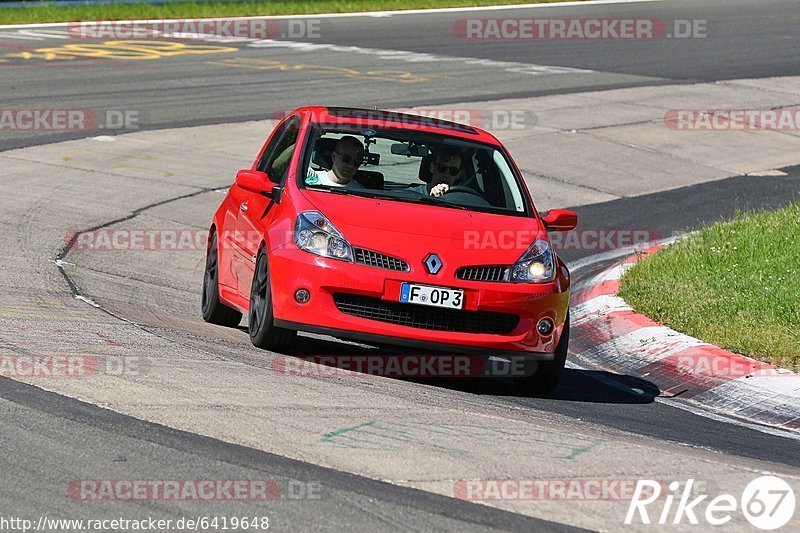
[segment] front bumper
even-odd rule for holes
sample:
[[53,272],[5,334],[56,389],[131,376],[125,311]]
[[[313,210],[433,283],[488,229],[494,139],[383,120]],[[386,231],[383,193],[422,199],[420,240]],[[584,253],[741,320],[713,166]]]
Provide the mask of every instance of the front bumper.
[[[565,271],[552,283],[538,284],[466,281],[455,278],[450,271],[432,275],[422,271],[400,272],[316,256],[290,245],[270,251],[271,289],[276,326],[377,343],[397,344],[409,347],[486,355],[525,355],[530,358],[549,360],[553,357],[568,309],[569,285]],[[519,323],[508,334],[455,332],[406,326],[346,314],[337,309],[333,294],[346,293],[381,299],[388,302],[398,302],[399,288],[402,282],[408,282],[463,289],[465,293],[464,311],[483,311],[519,315]],[[547,316],[557,325],[550,335],[540,335],[536,330],[537,323]],[[312,295],[306,304],[297,303],[293,295],[300,289],[308,289]]]

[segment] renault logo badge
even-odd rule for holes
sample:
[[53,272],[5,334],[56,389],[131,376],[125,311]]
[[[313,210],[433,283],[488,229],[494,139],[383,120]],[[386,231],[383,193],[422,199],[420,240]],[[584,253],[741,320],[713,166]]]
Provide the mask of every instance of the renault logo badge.
[[424,263],[429,273],[433,275],[437,274],[443,266],[442,262],[438,255],[432,253],[425,258]]

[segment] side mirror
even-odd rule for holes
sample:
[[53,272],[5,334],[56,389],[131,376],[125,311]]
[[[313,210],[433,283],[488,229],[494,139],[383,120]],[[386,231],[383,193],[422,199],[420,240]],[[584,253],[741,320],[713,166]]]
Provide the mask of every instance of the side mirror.
[[269,180],[267,173],[249,169],[243,169],[238,172],[236,178],[236,184],[244,190],[258,194],[270,195],[273,187],[273,185]]
[[572,211],[563,209],[553,209],[544,215],[542,219],[547,229],[551,231],[570,231],[575,229],[578,223],[578,218],[576,213]]

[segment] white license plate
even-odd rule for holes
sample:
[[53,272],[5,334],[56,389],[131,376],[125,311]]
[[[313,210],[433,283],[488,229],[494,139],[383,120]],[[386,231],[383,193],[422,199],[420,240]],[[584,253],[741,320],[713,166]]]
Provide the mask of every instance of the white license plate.
[[429,286],[406,283],[402,283],[400,299],[400,303],[411,303],[453,309],[463,309],[464,295],[463,290]]

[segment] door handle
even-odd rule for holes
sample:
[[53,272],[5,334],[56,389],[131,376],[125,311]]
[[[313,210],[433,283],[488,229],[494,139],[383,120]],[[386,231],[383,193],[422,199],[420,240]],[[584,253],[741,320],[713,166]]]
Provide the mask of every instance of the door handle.
[[240,210],[243,212],[247,212],[248,208],[247,202],[244,202],[240,204]]

